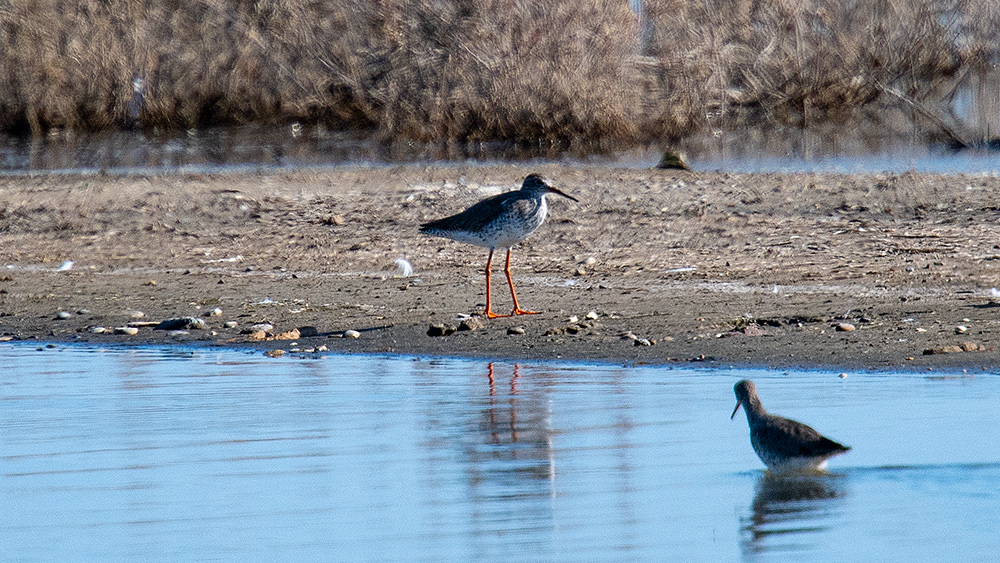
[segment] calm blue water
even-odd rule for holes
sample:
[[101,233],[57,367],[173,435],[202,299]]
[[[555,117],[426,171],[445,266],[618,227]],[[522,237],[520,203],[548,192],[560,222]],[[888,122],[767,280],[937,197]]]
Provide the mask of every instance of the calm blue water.
[[[995,561],[1000,547],[1000,375],[852,373],[844,380],[829,372],[751,371],[500,362],[352,356],[271,359],[239,352],[196,349],[112,349],[0,345],[0,561],[662,561]],[[745,417],[729,418],[735,403],[731,385],[744,376],[756,380],[764,405],[774,412],[802,420],[855,449],[831,462],[829,476],[782,480],[766,477],[750,446]]]
[[[18,138],[0,135],[0,176],[76,174],[148,175],[182,173],[219,173],[319,169],[341,166],[385,167],[406,163],[433,163],[436,167],[463,166],[479,163],[558,162],[582,168],[589,166],[618,166],[649,169],[662,157],[661,147],[646,147],[611,153],[599,146],[584,146],[574,149],[554,147],[545,142],[530,147],[505,142],[386,146],[362,134],[338,133],[307,125],[298,134],[293,127],[246,125],[150,135],[141,131],[117,131],[71,134],[67,132],[42,137]],[[823,128],[815,131],[789,127],[737,129],[718,136],[709,132],[686,140],[686,159],[694,170],[742,173],[773,172],[839,172],[843,173],[912,172],[995,174],[1000,168],[1000,151],[972,150],[956,152],[892,134],[880,126],[861,123],[859,127]]]

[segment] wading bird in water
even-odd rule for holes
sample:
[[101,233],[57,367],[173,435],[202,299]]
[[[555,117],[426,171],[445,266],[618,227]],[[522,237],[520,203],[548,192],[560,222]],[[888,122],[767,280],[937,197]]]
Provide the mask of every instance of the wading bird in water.
[[514,306],[512,315],[535,314],[539,312],[524,310],[519,305],[511,276],[510,264],[511,248],[523,240],[541,225],[547,214],[546,196],[551,192],[576,201],[577,199],[549,185],[538,174],[530,174],[524,179],[521,189],[504,193],[481,201],[458,214],[421,225],[420,231],[427,234],[489,248],[489,256],[486,267],[486,307],[484,315],[488,318],[506,317],[510,315],[496,315],[491,308],[491,269],[494,249],[505,248],[507,252],[505,271]]
[[850,448],[827,438],[805,424],[769,413],[764,409],[758,396],[755,384],[749,380],[741,380],[733,387],[738,402],[730,418],[734,418],[741,404],[744,408],[750,429],[751,444],[757,455],[773,473],[781,473],[797,471],[823,471],[829,458],[847,452]]

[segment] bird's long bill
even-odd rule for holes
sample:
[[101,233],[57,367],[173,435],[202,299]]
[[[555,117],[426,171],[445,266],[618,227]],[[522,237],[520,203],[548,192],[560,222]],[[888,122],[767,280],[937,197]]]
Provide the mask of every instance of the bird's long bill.
[[576,198],[570,195],[565,193],[558,189],[551,186],[547,186],[550,193],[555,193],[570,199],[575,202],[580,202]]
[[738,401],[731,416],[731,420],[734,418],[741,405],[741,403],[742,402]]

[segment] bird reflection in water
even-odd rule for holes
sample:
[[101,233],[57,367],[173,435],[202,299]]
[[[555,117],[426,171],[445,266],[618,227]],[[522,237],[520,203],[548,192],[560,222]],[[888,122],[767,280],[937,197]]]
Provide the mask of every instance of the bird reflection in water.
[[758,481],[750,515],[741,519],[743,536],[742,545],[745,555],[771,551],[792,552],[809,549],[808,534],[829,529],[833,519],[831,512],[845,495],[839,484],[842,476],[834,474],[810,473],[776,474],[766,471]]
[[477,465],[496,477],[510,478],[515,476],[519,479],[525,476],[540,479],[552,479],[554,475],[554,461],[552,447],[550,422],[551,412],[544,388],[532,389],[532,393],[523,396],[519,390],[520,366],[514,363],[508,384],[498,383],[499,377],[494,363],[489,363],[487,375],[489,392],[482,414],[480,429],[485,440],[472,451]]

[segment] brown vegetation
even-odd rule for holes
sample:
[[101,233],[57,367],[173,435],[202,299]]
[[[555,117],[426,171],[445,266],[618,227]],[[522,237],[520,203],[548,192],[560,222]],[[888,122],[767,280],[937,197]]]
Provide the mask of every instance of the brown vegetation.
[[[321,123],[334,128],[370,128],[385,136],[421,141],[532,140],[645,140],[678,137],[699,127],[748,117],[794,124],[849,116],[888,105],[905,106],[933,120],[937,102],[948,97],[966,75],[1000,60],[1000,6],[975,0],[705,0],[645,0],[637,15],[626,0],[382,0],[263,0],[259,1],[43,0],[0,5],[0,131],[40,134],[52,129],[105,129],[129,124],[129,103],[144,127],[195,127],[223,123],[296,120]],[[142,105],[134,105],[133,79],[143,80]]]

